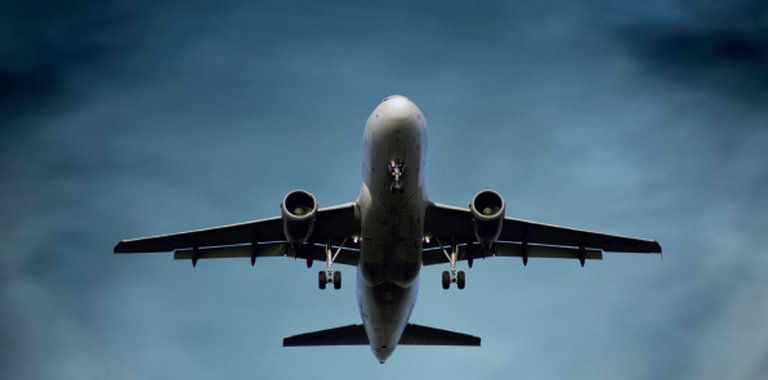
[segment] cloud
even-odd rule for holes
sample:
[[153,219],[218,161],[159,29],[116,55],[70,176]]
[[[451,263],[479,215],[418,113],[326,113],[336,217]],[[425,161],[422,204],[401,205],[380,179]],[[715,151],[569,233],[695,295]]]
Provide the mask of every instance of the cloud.
[[2,4],[0,15],[3,39],[0,49],[0,121],[4,120],[0,128],[6,128],[12,125],[9,120],[33,111],[38,112],[48,106],[60,105],[74,100],[78,95],[79,84],[72,81],[74,75],[96,78],[133,47],[134,40],[130,37],[130,28],[135,15],[130,8],[115,2],[95,2],[83,0],[64,3],[53,1],[36,1],[32,2],[11,0]]
[[[0,278],[0,337],[4,342],[0,377],[99,377],[109,374],[253,377],[254,362],[260,373],[294,378],[348,354],[357,373],[382,377],[444,368],[446,354],[467,373],[516,373],[539,377],[680,377],[761,377],[767,332],[759,323],[768,312],[761,298],[764,237],[768,222],[765,109],[757,106],[763,99],[764,25],[747,17],[765,10],[761,4],[739,1],[702,7],[661,1],[640,8],[633,2],[607,8],[595,3],[561,5],[556,2],[490,5],[380,3],[373,6],[295,2],[281,5],[232,1],[219,4],[131,3],[3,3],[1,28],[10,36],[0,47],[0,81],[6,90],[0,98],[0,233],[4,242]],[[429,192],[435,201],[463,205],[481,188],[492,187],[504,193],[510,215],[555,223],[658,238],[666,250],[665,260],[615,254],[582,270],[572,263],[487,260],[476,264],[464,294],[439,290],[439,267],[425,270],[414,322],[482,334],[487,347],[477,351],[401,347],[383,370],[366,349],[287,351],[278,348],[281,336],[356,321],[352,281],[340,293],[314,293],[314,272],[291,260],[201,263],[194,271],[161,255],[111,257],[109,251],[118,239],[274,216],[281,195],[297,186],[313,191],[322,205],[351,201],[359,188],[360,142],[363,120],[381,98],[395,91],[413,97],[430,121]],[[611,364],[594,364],[608,355]],[[445,370],[443,378],[463,373]]]
[[[734,101],[762,107],[768,99],[768,20],[765,16],[768,12],[768,6],[765,2],[750,0],[737,0],[722,2],[673,2],[661,1],[653,2],[645,11],[639,10],[640,16],[623,15],[614,20],[627,43],[628,50],[641,62],[645,64],[649,75],[660,75],[669,81],[731,97]],[[673,8],[673,17],[663,17],[664,13],[652,6],[660,4]],[[654,16],[661,14],[662,17],[647,17],[652,11]]]

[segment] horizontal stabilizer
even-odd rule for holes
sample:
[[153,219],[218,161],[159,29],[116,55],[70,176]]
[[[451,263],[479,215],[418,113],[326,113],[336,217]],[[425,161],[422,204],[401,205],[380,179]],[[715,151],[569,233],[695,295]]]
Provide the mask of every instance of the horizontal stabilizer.
[[296,346],[315,346],[338,345],[369,345],[368,337],[362,324],[354,324],[345,326],[323,330],[296,335],[284,338],[283,347]]
[[[312,332],[286,337],[283,342],[283,347],[304,346],[356,345],[369,345],[369,340],[362,324],[355,324]],[[413,324],[407,324],[398,344],[409,345],[442,345],[465,346],[480,346],[481,337]]]
[[480,346],[481,338],[476,336],[440,329],[413,324],[408,324],[405,329],[398,344],[407,345],[438,345],[461,346]]

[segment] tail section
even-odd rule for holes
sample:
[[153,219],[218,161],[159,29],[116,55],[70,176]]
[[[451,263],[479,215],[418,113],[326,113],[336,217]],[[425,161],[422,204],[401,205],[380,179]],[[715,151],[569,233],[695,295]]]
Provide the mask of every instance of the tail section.
[[406,327],[400,339],[399,344],[404,345],[437,345],[460,346],[480,346],[482,338],[466,334],[409,323]]
[[[363,325],[359,323],[345,326],[296,335],[284,338],[283,347],[308,346],[347,345],[369,345],[369,341]],[[398,343],[404,345],[438,345],[461,346],[480,346],[481,338],[476,336],[408,323]]]
[[304,346],[348,345],[368,345],[369,341],[363,325],[361,323],[312,332],[286,337],[283,342],[283,347]]

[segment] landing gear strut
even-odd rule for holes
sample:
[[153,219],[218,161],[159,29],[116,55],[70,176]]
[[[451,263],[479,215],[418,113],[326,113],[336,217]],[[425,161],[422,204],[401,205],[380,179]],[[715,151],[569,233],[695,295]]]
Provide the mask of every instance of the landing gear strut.
[[443,289],[448,289],[451,283],[456,283],[459,290],[460,289],[464,289],[466,282],[466,276],[464,271],[456,271],[456,263],[458,259],[458,246],[456,242],[452,240],[451,247],[451,252],[448,253],[438,238],[438,244],[441,246],[441,250],[449,261],[451,267],[450,271],[443,271],[442,276],[442,285]]
[[334,289],[340,289],[342,282],[341,272],[334,271],[332,266],[342,249],[347,239],[345,238],[341,245],[337,248],[335,252],[332,251],[330,241],[326,242],[325,251],[327,267],[327,271],[320,271],[318,277],[318,283],[319,289],[325,289],[328,283],[333,283]]
[[390,186],[390,191],[393,193],[398,192],[402,194],[403,190],[401,182],[401,178],[404,173],[404,164],[398,160],[393,160],[388,165],[388,170],[393,179],[393,182]]

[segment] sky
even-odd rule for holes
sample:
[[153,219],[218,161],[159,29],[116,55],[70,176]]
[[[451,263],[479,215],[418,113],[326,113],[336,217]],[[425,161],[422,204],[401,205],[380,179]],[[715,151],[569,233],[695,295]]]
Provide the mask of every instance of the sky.
[[[768,377],[768,252],[768,151],[768,5],[761,1],[645,1],[431,2],[197,1],[71,2],[10,0],[0,4],[0,323],[0,379],[117,379],[168,378],[291,379],[322,375],[342,377],[604,379],[752,379]],[[201,261],[197,267],[173,261],[170,254],[111,255],[118,240],[247,221],[277,215],[283,195],[298,187],[314,193],[321,207],[353,201],[359,192],[364,120],[383,97],[397,93],[410,97],[422,110],[430,126],[426,190],[433,201],[465,207],[476,192],[489,187],[505,196],[507,216],[659,240],[665,256],[612,253],[581,268],[576,261],[486,259],[467,270],[467,289],[442,291],[439,266],[424,267],[412,322],[482,336],[482,348],[399,346],[385,365],[379,365],[368,347],[282,348],[283,336],[359,322],[350,267],[338,266],[347,279],[341,291],[317,290],[317,265],[308,271],[303,261],[284,259]]]

